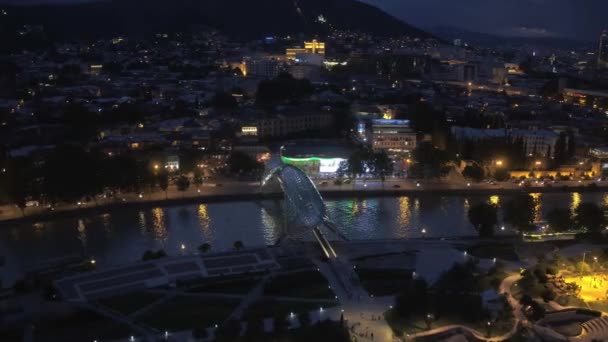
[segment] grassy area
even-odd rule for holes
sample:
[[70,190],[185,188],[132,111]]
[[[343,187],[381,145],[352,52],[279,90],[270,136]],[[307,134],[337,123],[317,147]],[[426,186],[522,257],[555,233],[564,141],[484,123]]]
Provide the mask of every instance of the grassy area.
[[300,272],[278,275],[267,283],[264,289],[264,294],[271,296],[279,296],[305,298],[320,299],[332,299],[336,297],[332,290],[331,290],[327,281],[318,271],[303,271]]
[[[402,334],[413,334],[427,331],[427,326],[423,317],[415,317],[405,318],[398,315],[395,310],[390,310],[385,313],[385,317],[387,322],[394,332]],[[480,333],[486,335],[488,331],[487,325],[487,321],[481,321],[474,323],[464,321],[455,315],[443,315],[432,322],[431,327],[432,329],[449,325],[462,325],[476,330]],[[508,332],[514,326],[514,319],[495,322],[491,325],[490,334],[493,337],[502,335]]]
[[605,313],[608,313],[608,300],[604,300],[600,301],[588,302],[589,306],[592,310],[601,311]]
[[487,244],[480,244],[476,245],[466,248],[467,253],[479,258],[490,259],[496,258],[498,259],[512,261],[519,261],[519,258],[515,251],[513,243],[491,243]]
[[325,309],[338,305],[337,301],[333,304],[329,303],[300,302],[269,300],[259,300],[261,301],[254,302],[247,310],[245,314],[246,319],[255,318],[268,318],[277,316],[282,317],[287,317],[291,312],[296,313],[300,313],[318,310],[322,307]]
[[218,299],[213,300],[209,299],[203,300],[185,296],[179,296],[158,306],[149,312],[141,316],[139,320],[143,323],[160,330],[167,330],[171,331],[209,327],[221,322],[228,317],[240,302],[234,300]]
[[357,268],[356,271],[362,284],[367,291],[375,296],[382,296],[393,295],[398,293],[408,286],[412,277],[412,273],[409,271],[394,269],[379,269]]
[[62,318],[45,320],[35,324],[34,335],[34,340],[39,341],[72,341],[76,338],[81,341],[106,340],[125,338],[131,334],[131,330],[128,326],[119,324],[111,320],[88,311],[79,311],[71,315]]
[[164,295],[145,292],[137,292],[133,293],[122,295],[101,299],[97,303],[117,312],[127,315],[131,314],[142,308],[146,307],[162,297]]
[[199,293],[203,292],[208,293],[216,293],[239,294],[246,294],[252,290],[258,282],[260,280],[253,278],[246,278],[244,279],[238,279],[223,281],[216,281],[209,283],[194,286],[189,288],[186,292],[192,292]]

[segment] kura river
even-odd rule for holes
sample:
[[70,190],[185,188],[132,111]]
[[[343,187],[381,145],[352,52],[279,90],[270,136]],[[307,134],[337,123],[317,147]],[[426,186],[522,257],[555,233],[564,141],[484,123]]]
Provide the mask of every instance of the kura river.
[[[139,260],[145,250],[164,249],[168,254],[175,255],[195,252],[197,247],[204,242],[209,242],[214,250],[226,250],[232,248],[234,241],[241,240],[245,246],[258,246],[274,243],[285,225],[278,200],[255,202],[236,202],[172,206],[129,211],[123,210],[100,215],[93,215],[52,221],[30,225],[17,225],[0,228],[0,255],[17,264],[20,269],[27,269],[42,262],[67,256],[85,256],[95,258],[99,265],[110,266],[128,263]],[[415,196],[325,200],[330,218],[348,239],[373,239],[416,238],[421,236],[423,229],[429,237],[471,236],[476,234],[467,217],[468,208],[475,203],[488,200],[499,205],[508,200],[508,196],[440,196],[428,194]],[[533,194],[538,201],[535,209],[537,220],[542,220],[543,214],[555,206],[574,209],[582,202],[589,201],[601,204],[608,204],[608,193],[559,193],[555,194]]]

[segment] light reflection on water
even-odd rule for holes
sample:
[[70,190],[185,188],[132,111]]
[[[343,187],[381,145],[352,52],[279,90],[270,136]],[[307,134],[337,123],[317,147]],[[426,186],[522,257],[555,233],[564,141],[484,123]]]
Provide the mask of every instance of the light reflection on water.
[[[129,211],[118,211],[108,214],[69,219],[64,219],[38,224],[9,227],[0,229],[0,238],[10,250],[8,254],[15,254],[27,264],[32,264],[41,260],[69,255],[86,254],[106,264],[122,264],[138,260],[145,250],[165,249],[171,255],[179,255],[182,242],[193,252],[203,242],[211,243],[213,250],[230,250],[235,240],[241,240],[247,246],[257,246],[274,243],[285,225],[279,201],[259,202],[245,202],[197,204]],[[468,208],[480,202],[489,202],[500,206],[508,200],[508,196],[426,196],[389,197],[358,199],[326,200],[328,215],[342,233],[350,239],[416,238],[421,236],[422,229],[426,230],[426,236],[462,236],[474,234],[474,230],[468,221]],[[535,219],[540,220],[552,208],[559,207],[574,210],[583,200],[608,205],[608,193],[564,193],[560,194],[535,194]]]

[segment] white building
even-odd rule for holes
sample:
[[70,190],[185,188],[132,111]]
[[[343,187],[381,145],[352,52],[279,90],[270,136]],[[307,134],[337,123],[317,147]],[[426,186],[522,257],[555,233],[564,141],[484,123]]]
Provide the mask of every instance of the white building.
[[413,151],[416,146],[416,134],[410,127],[408,120],[392,120],[378,119],[372,121],[372,146],[374,150],[383,150],[394,153],[407,153]]
[[[452,133],[455,138],[459,140],[474,140],[472,141],[487,139],[509,138],[512,142],[521,138],[526,149],[525,153],[530,156],[535,156],[552,157],[555,151],[555,145],[559,137],[557,133],[545,130],[500,129],[479,129],[467,127],[452,127]],[[551,156],[547,155],[550,150]]]

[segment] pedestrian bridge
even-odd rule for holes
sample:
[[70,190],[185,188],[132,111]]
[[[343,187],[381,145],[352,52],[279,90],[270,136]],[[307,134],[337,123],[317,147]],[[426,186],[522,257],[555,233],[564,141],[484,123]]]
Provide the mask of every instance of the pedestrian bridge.
[[336,254],[328,241],[322,234],[319,228],[324,226],[338,234],[329,221],[325,204],[320,194],[312,181],[303,171],[296,167],[291,165],[281,165],[270,170],[262,180],[262,188],[274,179],[278,181],[285,196],[284,214],[286,223],[285,232],[289,238],[297,238],[311,231],[319,243],[325,254],[329,257],[336,257]]

